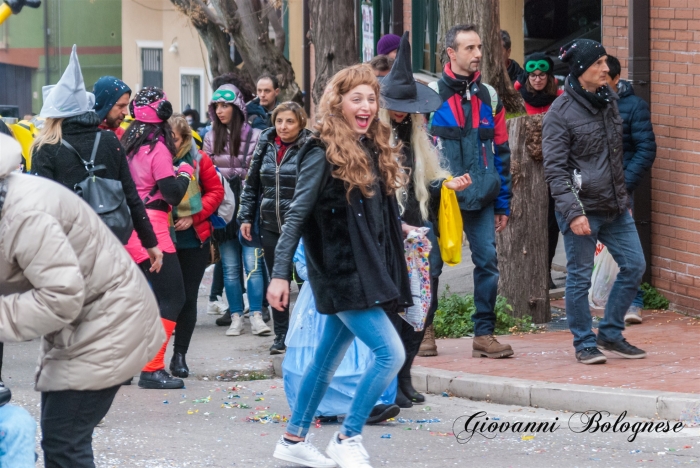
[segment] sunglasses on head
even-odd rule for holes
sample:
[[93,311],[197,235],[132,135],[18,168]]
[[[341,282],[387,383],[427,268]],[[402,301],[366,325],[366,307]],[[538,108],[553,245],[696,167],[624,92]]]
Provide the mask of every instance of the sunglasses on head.
[[547,73],[550,69],[550,63],[546,60],[539,60],[537,61],[529,61],[525,64],[525,68],[528,73],[531,73],[537,70],[542,70],[540,71]]

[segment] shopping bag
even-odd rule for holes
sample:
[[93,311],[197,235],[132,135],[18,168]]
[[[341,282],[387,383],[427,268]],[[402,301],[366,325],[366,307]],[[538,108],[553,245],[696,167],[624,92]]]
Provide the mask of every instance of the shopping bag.
[[440,236],[438,240],[441,256],[444,262],[451,266],[455,266],[461,262],[462,237],[463,227],[461,213],[455,192],[447,187],[443,184],[441,191],[441,196],[438,217],[438,229]]
[[410,232],[404,241],[405,256],[407,265],[412,297],[414,305],[399,314],[402,318],[412,326],[416,332],[423,330],[428,312],[431,304],[431,291],[429,254],[431,250],[431,244],[427,237],[429,229],[424,226]]
[[598,242],[596,248],[593,271],[591,281],[591,287],[589,291],[589,304],[591,307],[604,308],[610,295],[614,283],[619,272],[619,267],[608,250],[602,243]]

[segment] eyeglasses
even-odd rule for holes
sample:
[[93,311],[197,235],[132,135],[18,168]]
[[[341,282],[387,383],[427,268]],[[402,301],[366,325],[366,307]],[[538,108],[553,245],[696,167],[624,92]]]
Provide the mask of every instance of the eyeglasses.
[[545,74],[540,74],[538,75],[534,74],[530,74],[529,77],[534,81],[546,80],[547,79],[547,75]]
[[531,73],[537,70],[541,70],[541,71],[546,73],[550,70],[550,66],[549,61],[545,60],[540,60],[536,61],[529,61],[525,64],[525,68],[528,73]]

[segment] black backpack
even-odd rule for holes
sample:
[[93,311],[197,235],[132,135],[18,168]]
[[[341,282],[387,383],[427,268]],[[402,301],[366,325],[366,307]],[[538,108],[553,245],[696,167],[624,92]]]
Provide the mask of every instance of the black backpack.
[[75,184],[74,189],[75,193],[88,203],[123,244],[127,243],[133,231],[133,223],[121,182],[117,180],[102,178],[94,175],[96,171],[107,169],[104,165],[95,166],[95,159],[101,136],[101,132],[97,132],[91,156],[89,161],[85,161],[74,147],[62,139],[60,143],[79,157],[89,175],[81,182]]

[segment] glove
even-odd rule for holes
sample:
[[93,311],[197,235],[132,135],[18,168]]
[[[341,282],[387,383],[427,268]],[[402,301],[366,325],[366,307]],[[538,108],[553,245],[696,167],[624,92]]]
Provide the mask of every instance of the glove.
[[185,175],[189,178],[191,178],[194,171],[193,167],[187,163],[184,163],[184,162],[179,165],[177,169],[178,175]]

